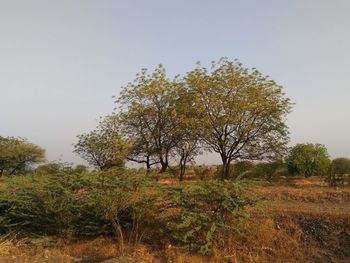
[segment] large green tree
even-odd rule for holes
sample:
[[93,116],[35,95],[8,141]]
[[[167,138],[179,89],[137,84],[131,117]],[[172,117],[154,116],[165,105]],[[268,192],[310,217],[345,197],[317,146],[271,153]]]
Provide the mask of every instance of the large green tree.
[[82,158],[88,162],[90,166],[91,165],[102,170],[107,169],[113,167],[119,167],[124,165],[126,157],[129,151],[129,147],[126,141],[122,137],[120,133],[119,125],[118,116],[114,115],[111,115],[104,118],[99,124],[96,129],[88,133],[78,135],[78,142],[74,146],[74,152],[78,154]]
[[201,137],[211,151],[217,152],[220,156],[223,164],[222,179],[226,179],[229,175],[230,163],[234,160],[259,160],[277,157],[282,153],[288,141],[288,131],[285,122],[285,118],[291,107],[289,99],[285,97],[281,86],[255,69],[249,70],[236,61],[230,61],[222,58],[218,63],[213,63],[211,69],[199,66],[187,74],[187,83],[196,95],[195,104],[190,110],[195,110],[202,123]]
[[304,144],[298,144],[293,147],[290,152],[287,161],[288,167],[291,173],[305,176],[306,177],[317,175],[326,175],[329,171],[331,161],[330,161],[328,152],[325,146],[320,144],[315,144],[308,143]]
[[25,139],[12,137],[0,137],[0,177],[4,174],[13,174],[20,173],[24,172],[32,166],[43,161],[45,157],[45,150],[38,146],[29,142]]
[[145,124],[141,111],[137,110],[137,106],[132,110],[123,112],[119,114],[121,124],[121,128],[123,136],[129,145],[129,151],[127,156],[127,160],[141,164],[146,164],[147,173],[150,173],[152,166],[159,163],[159,157],[158,159],[157,149],[154,143],[153,136],[148,128]]
[[[155,155],[161,166],[161,172],[165,171],[169,165],[170,154],[175,144],[174,137],[174,132],[172,120],[174,112],[174,89],[179,83],[178,79],[170,80],[166,75],[165,69],[161,64],[152,74],[148,74],[147,70],[143,69],[137,76],[135,80],[124,87],[120,95],[116,101],[119,107],[121,119],[125,130],[128,131],[126,135],[131,140],[136,141],[133,150],[138,156],[143,155],[144,159],[147,163],[147,169],[151,164],[150,158]],[[140,160],[134,157],[129,160]]]

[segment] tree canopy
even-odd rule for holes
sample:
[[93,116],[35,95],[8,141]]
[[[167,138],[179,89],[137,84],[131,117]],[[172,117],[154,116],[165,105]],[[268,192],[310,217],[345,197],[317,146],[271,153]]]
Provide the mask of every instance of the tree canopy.
[[320,144],[315,144],[307,143],[305,144],[298,144],[294,146],[291,150],[287,160],[288,167],[291,173],[302,175],[306,177],[317,175],[326,175],[329,170],[330,165],[331,161],[330,161],[328,152],[325,146]]
[[99,124],[96,129],[88,133],[78,135],[78,142],[74,146],[75,150],[73,151],[85,160],[91,165],[102,170],[107,169],[112,167],[116,167],[123,166],[128,152],[128,147],[127,143],[120,134],[119,130],[118,117],[114,115],[111,115],[104,118]]
[[290,112],[291,106],[290,100],[284,96],[281,86],[255,69],[251,71],[243,67],[240,62],[223,59],[217,63],[213,62],[211,70],[204,67],[199,67],[187,74],[186,81],[196,95],[195,105],[193,107],[202,123],[201,138],[209,149],[220,154],[223,165],[222,179],[228,178],[230,163],[234,160],[258,160],[275,158],[282,154],[288,141],[288,131],[285,122],[286,115]]
[[116,111],[113,116],[118,120],[117,131],[105,132],[105,128],[100,128],[87,134],[79,135],[79,141],[74,150],[90,163],[101,168],[106,166],[105,161],[115,159],[112,155],[117,152],[120,157],[124,156],[126,160],[145,164],[148,172],[152,165],[160,164],[162,173],[168,168],[170,161],[178,161],[180,168],[180,180],[182,180],[186,164],[201,152],[210,150],[220,154],[223,165],[222,179],[228,179],[230,163],[236,160],[251,160],[278,159],[285,153],[288,140],[288,130],[284,120],[291,109],[290,99],[286,98],[282,87],[272,80],[255,69],[250,70],[244,67],[237,61],[230,61],[222,58],[219,62],[213,62],[211,69],[199,66],[182,77],[177,75],[172,78],[168,77],[164,66],[160,65],[151,73],[146,69],[142,69],[135,79],[122,88],[120,95],[116,97]]
[[[127,132],[126,137],[130,140],[135,142],[133,150],[146,158],[147,168],[151,165],[150,156],[155,155],[157,160],[161,165],[163,171],[165,171],[169,165],[170,154],[175,144],[174,131],[173,127],[174,104],[176,95],[175,91],[175,87],[182,84],[177,79],[171,80],[166,76],[165,68],[161,64],[152,74],[148,74],[148,70],[144,69],[138,74],[135,80],[124,87],[120,95],[116,101],[119,106],[120,114],[124,129]],[[137,160],[135,156],[129,160]]]
[[0,176],[4,174],[11,174],[22,173],[29,169],[33,165],[44,161],[45,155],[45,150],[38,146],[29,142],[25,139],[12,137],[0,137]]

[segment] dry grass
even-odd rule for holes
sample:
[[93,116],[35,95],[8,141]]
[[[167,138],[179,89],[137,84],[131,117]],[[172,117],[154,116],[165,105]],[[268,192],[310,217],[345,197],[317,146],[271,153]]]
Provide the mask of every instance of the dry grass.
[[47,247],[44,243],[30,244],[25,240],[16,241],[12,240],[7,240],[0,243],[0,262],[13,263],[40,263],[44,262],[51,263],[71,263],[75,262],[88,263],[100,262],[119,257],[130,258],[147,263],[159,263],[160,261],[156,259],[154,253],[150,252],[146,246],[139,245],[126,247],[126,248],[123,254],[120,252],[117,243],[114,239],[103,237],[94,239],[77,241],[72,243],[62,244],[57,247]]

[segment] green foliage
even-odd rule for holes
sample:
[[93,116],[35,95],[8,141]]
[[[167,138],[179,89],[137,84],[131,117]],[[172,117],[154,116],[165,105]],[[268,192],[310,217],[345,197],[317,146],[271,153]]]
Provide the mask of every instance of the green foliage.
[[307,177],[315,175],[325,175],[329,172],[330,162],[329,155],[325,146],[320,144],[313,144],[310,143],[306,144],[298,144],[294,146],[291,150],[287,160],[289,171],[293,174],[303,175],[303,176]]
[[350,184],[350,159],[346,158],[337,158],[332,161],[329,174],[328,173],[327,179],[326,179],[330,186],[340,186],[348,184]]
[[257,200],[246,195],[246,191],[244,183],[240,182],[211,180],[212,181],[205,181],[170,192],[176,205],[178,212],[173,220],[169,225],[174,238],[176,240],[190,249],[198,251],[204,254],[211,253],[215,247],[225,241],[225,234],[234,232],[237,233],[244,230],[243,223],[249,217],[246,208],[255,204]]
[[0,137],[0,176],[4,174],[17,174],[22,173],[30,169],[32,165],[42,162],[44,159],[45,150],[25,140],[20,138],[8,137]]
[[247,196],[245,186],[242,182],[220,181],[213,180],[201,182],[188,186],[173,187],[161,186],[147,176],[141,176],[129,170],[121,169],[116,169],[90,173],[85,172],[79,173],[73,170],[47,174],[35,173],[13,177],[5,177],[0,185],[0,234],[8,234],[57,236],[74,238],[84,236],[110,235],[115,234],[123,247],[124,242],[137,242],[141,241],[161,244],[168,241],[206,254],[211,252],[224,241],[228,232],[245,230],[243,224],[248,215],[246,208],[255,204],[255,199]]
[[173,119],[175,112],[174,108],[176,100],[176,87],[181,84],[178,78],[171,80],[167,77],[165,69],[161,64],[150,74],[145,68],[137,75],[135,80],[124,87],[120,95],[116,101],[120,109],[121,120],[126,136],[131,143],[132,147],[132,151],[129,160],[139,162],[145,162],[148,169],[155,162],[151,159],[156,159],[162,166],[161,172],[165,172],[169,164],[170,153],[175,144],[175,133]]
[[253,176],[259,178],[263,178],[270,182],[277,178],[281,176],[288,176],[288,168],[286,164],[281,161],[273,161],[275,162],[258,163],[255,167],[253,172]]
[[120,134],[119,127],[119,121],[117,116],[112,115],[106,117],[101,121],[96,129],[88,133],[84,134],[78,135],[78,142],[74,145],[75,149],[74,152],[78,154],[82,158],[88,162],[91,165],[102,170],[111,168],[112,167],[119,167],[123,166],[127,155],[129,150],[129,147],[127,143]]
[[53,174],[32,174],[21,176],[5,178],[0,187],[0,233],[15,233],[64,236],[81,236],[107,234],[113,234],[116,230],[116,220],[121,229],[126,228],[138,218],[143,217],[148,206],[144,205],[152,198],[144,194],[147,184],[146,178],[127,174],[123,171],[111,172],[69,174],[64,172]]
[[230,163],[238,159],[256,160],[276,158],[284,153],[288,139],[288,130],[285,124],[285,116],[290,112],[291,106],[289,99],[285,97],[281,86],[255,69],[250,70],[243,67],[241,63],[223,58],[217,63],[213,62],[211,69],[199,67],[191,71],[183,79],[176,75],[172,80],[167,77],[165,68],[161,65],[150,74],[147,69],[142,69],[135,79],[124,87],[116,100],[119,110],[118,116],[121,120],[123,135],[131,146],[127,159],[140,163],[145,163],[148,171],[153,164],[160,163],[162,173],[168,168],[170,158],[174,156],[178,157],[180,168],[180,181],[185,173],[186,164],[205,148],[220,154],[223,162],[222,179],[228,178],[229,174]]
[[73,173],[87,173],[88,171],[88,167],[84,166],[86,165],[79,165],[81,164],[77,165],[73,168]]
[[182,82],[182,85],[177,85],[176,90],[174,96],[175,103],[174,108],[175,113],[172,119],[173,133],[173,137],[175,144],[174,151],[179,158],[180,172],[179,180],[182,181],[185,173],[187,163],[194,160],[195,156],[202,152],[200,146],[200,133],[202,124],[200,119],[199,119],[195,110],[188,110],[193,107],[196,96],[193,92],[193,90],[189,89]]
[[36,173],[41,174],[52,174],[57,173],[61,170],[61,166],[57,163],[51,162],[52,163],[43,164],[38,166],[35,170]]
[[[230,165],[229,173],[229,177],[233,179],[243,179],[241,178],[250,179],[254,178],[259,179],[264,179],[270,182],[277,178],[281,176],[285,176],[289,175],[287,165],[283,162],[279,160],[279,161],[264,162],[260,162],[256,164],[250,161],[240,161]],[[217,169],[217,176],[219,177],[222,172],[223,166],[218,164]]]
[[288,132],[284,117],[289,113],[291,106],[289,99],[285,97],[281,87],[274,81],[265,76],[255,69],[249,70],[236,61],[230,61],[222,58],[218,63],[214,62],[211,69],[199,67],[189,72],[186,78],[187,83],[195,95],[193,109],[197,110],[197,115],[202,124],[201,133],[201,138],[211,150],[220,154],[223,163],[222,178],[228,178],[230,163],[235,160],[240,159],[257,160],[274,158],[283,154],[288,140]]

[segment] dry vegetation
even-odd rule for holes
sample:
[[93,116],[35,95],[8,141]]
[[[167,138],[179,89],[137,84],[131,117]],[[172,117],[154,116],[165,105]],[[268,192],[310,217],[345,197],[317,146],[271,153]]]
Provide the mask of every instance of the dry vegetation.
[[[252,190],[265,198],[261,205],[251,213],[253,220],[247,221],[249,231],[242,235],[233,235],[228,233],[224,244],[211,256],[205,256],[189,252],[181,247],[177,247],[169,243],[163,247],[138,244],[127,244],[123,254],[121,254],[117,240],[111,237],[104,237],[71,241],[43,237],[27,239],[4,238],[0,243],[0,262],[141,262],[271,262],[350,262],[350,188],[333,188],[323,185],[322,179],[318,178],[303,179],[303,177],[291,180],[283,180],[270,185],[256,184]],[[167,184],[176,183],[168,179],[162,183]],[[186,185],[192,181],[185,181]]]

